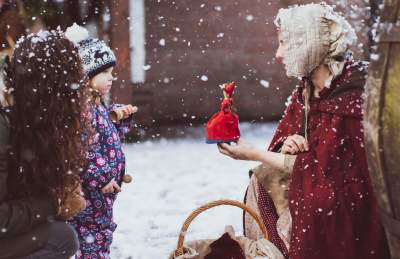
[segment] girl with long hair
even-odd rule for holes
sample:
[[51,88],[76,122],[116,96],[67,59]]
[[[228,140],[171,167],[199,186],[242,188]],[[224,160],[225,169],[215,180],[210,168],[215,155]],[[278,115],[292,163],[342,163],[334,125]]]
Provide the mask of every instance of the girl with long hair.
[[43,31],[22,38],[17,43],[13,55],[6,69],[6,93],[9,106],[2,108],[0,128],[1,132],[0,181],[0,243],[0,258],[11,258],[67,258],[73,255],[78,248],[77,238],[73,229],[64,222],[56,221],[70,218],[86,206],[80,194],[79,172],[86,166],[84,156],[87,151],[87,137],[90,133],[90,125],[85,117],[87,96],[87,81],[77,49],[60,31]]

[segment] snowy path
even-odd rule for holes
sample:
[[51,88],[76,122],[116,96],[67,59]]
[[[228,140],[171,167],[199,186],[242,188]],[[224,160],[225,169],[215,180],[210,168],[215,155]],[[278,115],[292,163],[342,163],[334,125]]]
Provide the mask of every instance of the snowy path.
[[[134,182],[123,187],[123,191],[117,199],[114,212],[118,227],[115,234],[112,249],[112,258],[119,259],[131,258],[136,259],[165,259],[174,248],[176,244],[178,231],[189,213],[199,206],[207,202],[218,199],[229,199],[242,200],[248,181],[248,170],[258,163],[231,160],[218,153],[215,145],[205,145],[203,138],[183,138],[172,140],[164,140],[127,145],[125,149],[127,160],[127,171],[134,176]],[[242,229],[242,211],[237,208],[223,206],[208,211],[200,215],[192,224],[187,235],[188,240],[195,239],[216,237],[222,232],[225,225],[233,225],[236,231],[240,233]],[[277,124],[241,124],[242,135],[244,139],[260,148],[265,148]]]

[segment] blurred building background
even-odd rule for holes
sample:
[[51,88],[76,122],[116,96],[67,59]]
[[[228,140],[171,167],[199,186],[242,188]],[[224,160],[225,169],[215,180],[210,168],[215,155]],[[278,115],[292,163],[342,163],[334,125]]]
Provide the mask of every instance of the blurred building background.
[[[5,49],[22,34],[42,28],[55,28],[59,26],[63,29],[75,22],[87,27],[93,36],[99,37],[110,43],[116,52],[118,60],[118,65],[116,71],[118,79],[114,84],[111,97],[118,102],[135,104],[139,106],[140,111],[137,115],[139,124],[149,127],[178,124],[189,125],[205,122],[218,108],[222,93],[218,85],[230,81],[235,81],[239,87],[234,98],[242,121],[267,121],[280,119],[285,106],[286,100],[297,81],[287,78],[283,66],[275,61],[274,57],[277,46],[277,38],[274,19],[279,9],[290,5],[312,2],[288,0],[273,1],[263,0],[136,0],[102,1],[84,0],[0,0],[0,48]],[[357,58],[368,60],[370,44],[372,18],[371,13],[379,12],[379,1],[353,0],[327,1],[335,5],[354,26],[359,36],[359,43],[354,49]]]

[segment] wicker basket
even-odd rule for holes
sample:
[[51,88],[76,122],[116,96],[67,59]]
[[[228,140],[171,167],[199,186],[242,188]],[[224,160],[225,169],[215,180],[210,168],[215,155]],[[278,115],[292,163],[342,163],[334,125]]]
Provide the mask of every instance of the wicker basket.
[[[200,207],[192,212],[184,222],[180,232],[176,248],[171,258],[175,258],[184,254],[184,247],[185,235],[192,221],[200,214],[205,211],[209,209],[217,206],[228,205],[238,207],[244,210],[250,214],[255,220],[259,226],[263,234],[264,239],[268,241],[268,235],[267,230],[262,220],[258,214],[253,210],[242,203],[234,200],[219,200],[210,202]],[[273,246],[272,250],[279,256],[271,257],[265,257],[268,258],[284,258],[279,251],[272,243],[268,242],[270,246]]]

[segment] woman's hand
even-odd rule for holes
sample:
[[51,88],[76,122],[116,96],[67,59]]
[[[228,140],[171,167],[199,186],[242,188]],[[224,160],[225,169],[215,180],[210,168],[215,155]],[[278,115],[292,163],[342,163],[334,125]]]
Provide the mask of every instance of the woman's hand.
[[101,191],[103,192],[101,193],[108,193],[121,192],[121,188],[118,184],[113,178],[108,184],[103,187]]
[[262,151],[259,150],[251,145],[240,139],[237,143],[233,145],[229,145],[225,143],[222,143],[218,144],[218,148],[220,152],[221,153],[230,157],[237,160],[262,161],[261,160],[262,155]]
[[300,153],[300,152],[304,152],[309,150],[308,142],[307,141],[304,137],[300,135],[295,134],[288,137],[287,138],[283,143],[282,150],[281,148],[281,153],[286,154],[290,154],[294,155]]

